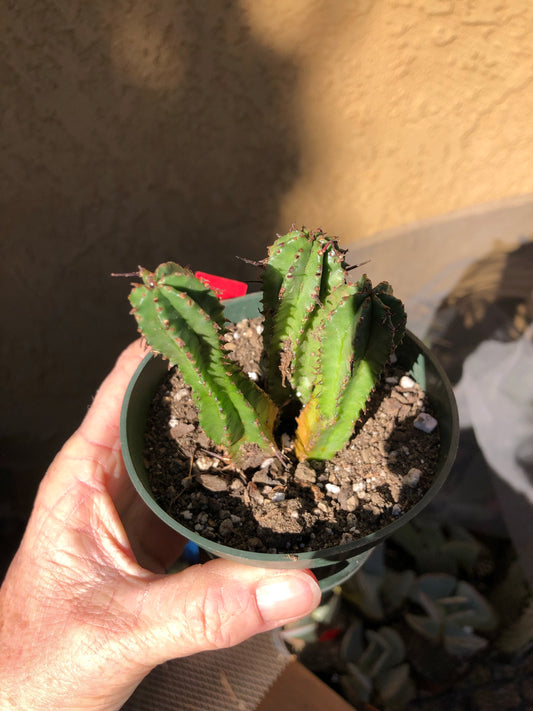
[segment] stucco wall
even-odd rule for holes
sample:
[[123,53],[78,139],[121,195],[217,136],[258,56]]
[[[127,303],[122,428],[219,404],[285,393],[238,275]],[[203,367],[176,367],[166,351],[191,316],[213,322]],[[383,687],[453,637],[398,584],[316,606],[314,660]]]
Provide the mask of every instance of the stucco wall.
[[298,178],[284,194],[280,211],[285,222],[296,217],[310,224],[322,224],[350,239],[478,203],[533,190],[533,4],[527,0],[361,0],[350,2],[292,2],[290,11],[279,13],[280,2],[258,2],[246,2],[246,12],[257,35],[283,55],[290,57],[299,71],[292,107],[298,127],[297,141],[300,157]]
[[135,331],[126,306],[127,282],[109,278],[110,271],[131,271],[140,263],[150,267],[167,258],[237,277],[253,278],[253,269],[234,259],[236,254],[258,259],[274,233],[288,228],[293,221],[340,234],[347,244],[381,230],[477,203],[533,191],[533,44],[533,5],[527,0],[422,0],[282,1],[254,0],[188,3],[179,0],[139,1],[23,0],[3,3],[0,12],[1,140],[0,202],[2,286],[10,307],[2,310],[1,360],[3,391],[0,427],[3,470],[12,489],[10,504],[27,508],[45,463],[82,415],[98,382]]

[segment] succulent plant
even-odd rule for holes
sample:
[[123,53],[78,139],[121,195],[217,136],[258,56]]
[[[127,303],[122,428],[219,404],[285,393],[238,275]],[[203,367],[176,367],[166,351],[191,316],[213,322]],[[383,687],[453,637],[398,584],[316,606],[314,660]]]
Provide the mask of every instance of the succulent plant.
[[280,423],[294,431],[294,448],[298,459],[330,459],[346,444],[386,363],[403,337],[405,322],[405,313],[401,302],[392,295],[391,287],[383,281],[374,288],[365,274],[356,284],[347,282],[348,268],[338,242],[319,231],[312,232],[302,229],[277,238],[262,263],[264,331],[263,350],[264,388],[253,382],[225,352],[222,342],[226,331],[223,307],[214,292],[195,277],[190,270],[171,262],[160,265],[154,273],[139,267],[142,284],[135,284],[129,297],[140,331],[152,349],[178,367],[192,390],[203,430],[217,444],[225,447],[233,461],[243,467],[261,455],[277,453]]
[[[339,587],[308,617],[284,628],[283,638],[293,646],[303,663],[341,687],[343,695],[357,708],[370,708],[369,703],[384,711],[404,711],[417,694],[415,682],[427,693],[428,683],[442,689],[454,678],[457,669],[465,670],[467,661],[491,642],[506,653],[519,654],[530,648],[533,637],[533,605],[529,588],[518,563],[511,565],[505,579],[487,601],[474,584],[478,582],[480,558],[490,553],[463,527],[440,523],[432,518],[418,517],[417,525],[399,545],[412,556],[413,569],[402,568],[403,554],[398,555],[398,543],[393,536],[375,549],[359,570]],[[419,573],[438,558],[443,546],[446,553],[442,558],[444,572]],[[450,567],[458,569],[472,581],[463,580],[448,571]],[[423,555],[416,555],[416,538],[418,534]],[[521,608],[524,612],[516,621],[516,614]],[[457,664],[450,663],[450,655],[456,658]],[[431,645],[421,643],[427,639]]]
[[345,663],[346,673],[341,675],[341,685],[349,701],[357,705],[374,701],[385,711],[400,711],[415,697],[415,687],[410,675],[410,667],[406,660],[406,651],[404,642],[396,630],[388,626],[383,626],[376,630],[368,629],[365,633],[361,621],[355,621],[344,636],[341,654]]
[[441,643],[450,654],[460,657],[470,656],[484,648],[488,644],[488,640],[474,633],[477,631],[488,632],[495,629],[498,621],[493,609],[480,593],[467,581],[458,581],[454,576],[442,573],[420,575],[410,592],[410,599],[422,608],[422,613],[405,613],[405,619],[412,628],[424,637],[434,642]]
[[[420,575],[409,569],[398,571],[390,569],[385,563],[384,546],[376,548],[360,570],[342,586],[342,598],[354,606],[365,619],[383,622],[400,613],[412,629],[425,638],[443,646],[451,654],[460,658],[472,655],[486,646],[488,640],[474,633],[494,631],[499,619],[492,607],[473,585],[447,572],[424,573]],[[427,521],[427,525],[414,530],[428,533],[425,538],[422,534],[420,546],[425,549],[421,558],[415,557],[416,563],[424,569],[427,561],[438,557],[439,551],[443,550],[443,543],[467,543],[474,546],[475,538],[467,538],[467,531],[458,527],[451,527],[449,538],[445,538],[440,526],[432,526]],[[460,561],[467,560],[470,565],[473,554],[464,557],[462,548],[458,548]],[[445,551],[442,556],[443,570],[448,571],[449,561]],[[411,535],[406,540],[412,542]],[[416,609],[410,609],[414,603]]]
[[453,523],[440,521],[434,516],[422,514],[399,529],[394,533],[391,540],[413,558],[416,569],[419,573],[444,572],[457,576],[461,570],[470,575],[480,563],[486,554],[486,550],[479,540],[463,527]]
[[410,569],[398,571],[391,569],[385,562],[385,545],[383,544],[374,549],[371,555],[357,573],[350,578],[343,584],[341,590],[343,599],[355,607],[367,619],[375,621],[384,621],[392,616],[403,607],[408,598],[409,592],[417,577],[414,571]]

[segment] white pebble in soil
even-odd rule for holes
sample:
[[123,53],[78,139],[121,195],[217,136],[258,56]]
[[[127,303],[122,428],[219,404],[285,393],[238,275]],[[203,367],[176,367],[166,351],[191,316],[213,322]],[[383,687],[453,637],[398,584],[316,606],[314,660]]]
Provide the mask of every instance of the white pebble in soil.
[[353,483],[353,491],[358,495],[364,492],[366,488],[364,481],[358,481]]
[[275,492],[270,496],[271,501],[275,503],[280,502],[285,500],[285,494],[282,492]]
[[340,486],[328,482],[328,483],[325,484],[325,488],[328,493],[333,496],[337,495],[340,491]]
[[411,378],[405,375],[400,378],[399,384],[402,389],[412,389],[415,385],[415,381]]
[[422,475],[422,471],[417,468],[411,468],[405,476],[404,475],[403,481],[411,488],[415,488],[418,486],[420,479]]
[[428,413],[420,413],[414,422],[414,427],[419,430],[423,432],[428,434],[434,431],[437,426],[438,422],[433,416]]
[[197,468],[201,471],[207,471],[213,467],[215,462],[216,461],[211,458],[203,456],[201,456],[196,459],[196,464]]

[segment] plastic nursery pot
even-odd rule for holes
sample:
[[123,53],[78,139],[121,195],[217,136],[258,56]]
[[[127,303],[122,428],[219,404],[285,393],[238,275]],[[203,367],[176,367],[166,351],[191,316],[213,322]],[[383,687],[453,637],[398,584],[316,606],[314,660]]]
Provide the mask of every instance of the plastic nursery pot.
[[[426,346],[407,330],[404,340],[396,352],[399,364],[409,372],[427,394],[439,423],[440,435],[440,454],[432,485],[420,501],[393,522],[370,534],[345,544],[321,550],[296,553],[258,553],[232,548],[205,538],[172,518],[159,506],[152,493],[144,463],[144,434],[149,406],[158,387],[168,373],[168,363],[161,358],[148,354],[139,366],[128,387],[123,404],[121,416],[121,441],[124,460],[130,477],[136,489],[144,501],[161,520],[212,556],[267,568],[312,568],[324,592],[343,582],[362,566],[372,549],[422,511],[439,491],[447,477],[456,455],[459,433],[457,406],[451,386],[442,368]],[[226,317],[234,322],[259,315],[261,294],[255,293],[225,302]]]

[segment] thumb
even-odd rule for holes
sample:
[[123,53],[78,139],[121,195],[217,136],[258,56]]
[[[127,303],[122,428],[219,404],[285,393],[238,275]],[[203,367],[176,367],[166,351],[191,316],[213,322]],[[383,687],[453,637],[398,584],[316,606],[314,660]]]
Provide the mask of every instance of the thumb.
[[143,601],[142,611],[137,619],[138,625],[131,643],[142,652],[141,658],[150,668],[166,660],[191,654],[235,645],[254,635],[274,628],[309,614],[320,604],[321,592],[314,576],[307,570],[266,570],[218,558],[203,565],[193,566],[177,574],[161,577],[146,584],[146,590],[142,591]]

